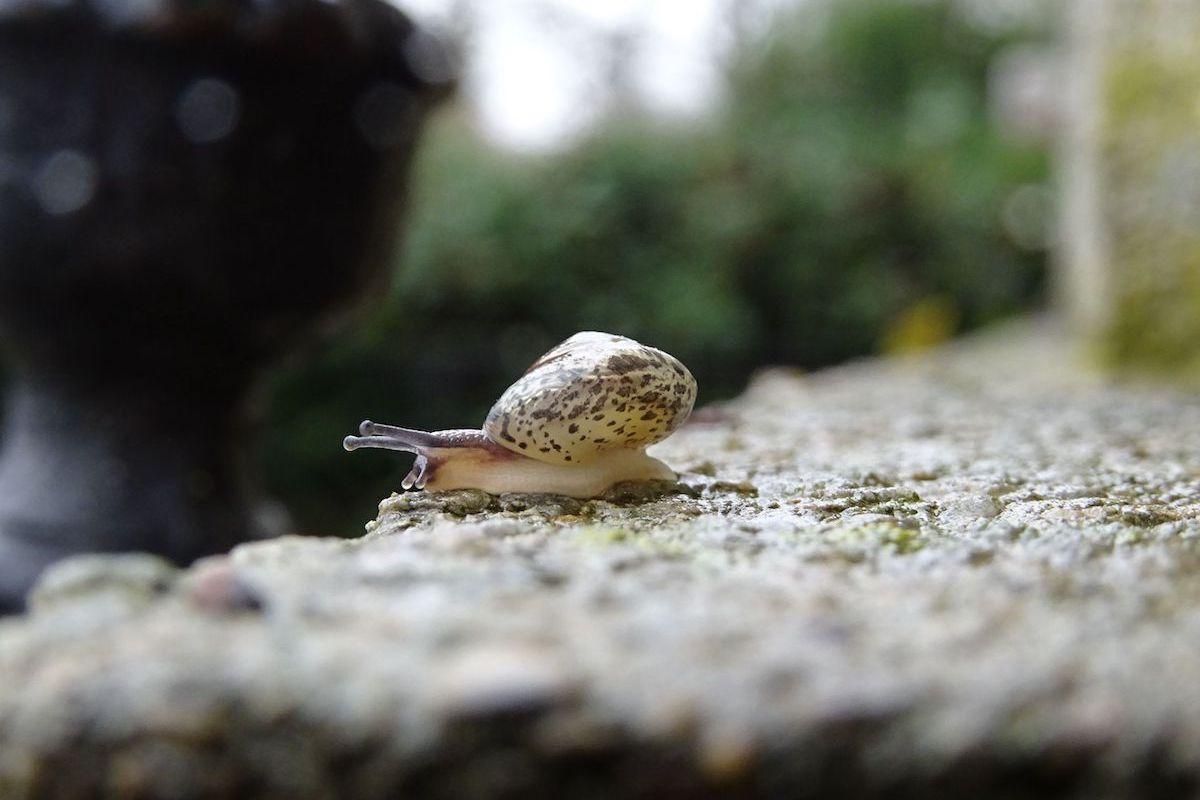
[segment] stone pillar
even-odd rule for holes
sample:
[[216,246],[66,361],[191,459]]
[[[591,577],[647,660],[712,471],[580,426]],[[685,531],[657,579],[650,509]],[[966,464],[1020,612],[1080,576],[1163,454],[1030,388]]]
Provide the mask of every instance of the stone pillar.
[[1200,383],[1200,5],[1190,0],[1074,0],[1069,15],[1068,121],[1063,153],[1064,241],[1059,287],[1062,302],[1093,356],[1106,367],[1122,373],[1165,376]]

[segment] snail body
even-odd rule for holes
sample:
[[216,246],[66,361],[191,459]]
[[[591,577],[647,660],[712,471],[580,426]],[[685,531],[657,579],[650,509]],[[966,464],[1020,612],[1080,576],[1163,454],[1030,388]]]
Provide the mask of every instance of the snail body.
[[540,357],[494,404],[481,429],[428,432],[363,421],[358,436],[345,437],[344,448],[376,447],[416,453],[417,459],[401,486],[436,491],[475,487],[494,494],[509,492],[554,493],[580,498],[593,497],[619,481],[673,479],[677,475],[665,463],[646,454],[645,448],[666,438],[686,420],[696,399],[696,381],[684,365],[667,353],[618,335],[581,331]]

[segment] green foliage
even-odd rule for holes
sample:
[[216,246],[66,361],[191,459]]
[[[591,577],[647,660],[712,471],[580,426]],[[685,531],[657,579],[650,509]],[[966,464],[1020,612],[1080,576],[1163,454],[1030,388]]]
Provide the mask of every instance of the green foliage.
[[1016,186],[1045,180],[1045,152],[1003,140],[986,110],[987,65],[1005,40],[962,24],[946,2],[845,1],[826,7],[816,3],[776,25],[767,39],[745,43],[728,66],[728,102],[713,118],[683,130],[639,119],[615,119],[565,153],[530,158],[496,151],[451,116],[430,132],[415,178],[413,213],[394,289],[363,328],[324,351],[316,362],[284,380],[276,397],[267,465],[275,487],[309,529],[350,533],[372,513],[373,502],[397,487],[407,461],[393,454],[342,454],[337,443],[362,418],[432,428],[476,426],[500,391],[542,351],[578,329],[620,332],[666,349],[690,365],[701,383],[701,403],[734,393],[754,368],[767,362],[819,366],[876,351],[894,321],[931,297],[950,309],[945,317],[969,328],[1026,306],[1039,293],[1044,255],[1021,250],[1005,236],[1000,210]]

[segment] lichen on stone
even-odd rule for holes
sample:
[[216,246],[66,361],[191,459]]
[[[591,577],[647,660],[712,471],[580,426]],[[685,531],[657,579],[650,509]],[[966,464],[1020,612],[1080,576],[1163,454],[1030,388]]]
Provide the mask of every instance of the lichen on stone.
[[1012,796],[1015,776],[1038,775],[1044,795],[1131,796],[1200,783],[1200,561],[1200,403],[1186,393],[1105,384],[1071,368],[1066,344],[1051,328],[1031,322],[911,360],[863,362],[807,376],[770,372],[712,420],[681,430],[653,453],[683,471],[680,485],[628,488],[588,501],[537,495],[408,492],[385,498],[368,534],[354,541],[292,537],[247,545],[178,573],[144,561],[105,557],[64,564],[45,578],[34,613],[0,623],[0,795],[172,797],[182,785],[195,796],[388,798],[404,796],[599,796]]

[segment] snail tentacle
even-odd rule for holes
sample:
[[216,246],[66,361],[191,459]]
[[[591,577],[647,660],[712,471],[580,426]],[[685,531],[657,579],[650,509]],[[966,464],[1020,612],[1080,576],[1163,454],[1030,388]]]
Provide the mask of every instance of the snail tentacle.
[[346,436],[343,440],[344,450],[351,451],[361,448],[374,448],[395,450],[409,452],[417,452],[412,445],[406,442],[389,437],[381,436]]
[[[411,448],[433,448],[448,446],[446,439],[437,433],[377,423],[365,419],[359,426],[359,433],[362,438],[378,438],[397,442]],[[413,449],[409,452],[418,452]]]
[[361,448],[374,448],[394,450],[428,456],[434,451],[441,449],[490,446],[481,431],[465,430],[452,430],[432,432],[380,424],[368,420],[362,422],[359,427],[360,436],[347,436],[343,441],[344,448],[349,451]]
[[424,489],[429,476],[429,461],[427,457],[419,454],[414,462],[412,467],[401,483],[402,488],[406,490],[415,488],[419,490]]

